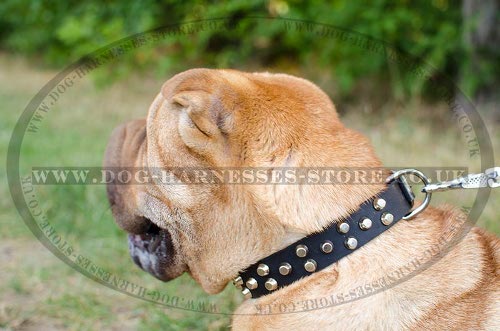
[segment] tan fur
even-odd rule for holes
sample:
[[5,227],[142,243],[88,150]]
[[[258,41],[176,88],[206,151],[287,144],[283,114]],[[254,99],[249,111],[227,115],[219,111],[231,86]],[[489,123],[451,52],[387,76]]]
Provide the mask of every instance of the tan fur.
[[[401,222],[365,246],[326,269],[257,300],[247,300],[235,312],[233,327],[237,330],[281,329],[286,330],[500,330],[499,239],[474,227],[466,232],[456,225],[463,221],[463,213],[449,207],[429,208],[416,218]],[[150,108],[146,122],[134,122],[119,129],[113,135],[106,156],[106,165],[164,167],[378,167],[381,163],[366,138],[342,125],[330,100],[318,87],[306,80],[282,74],[246,73],[230,70],[193,69],[175,76],[165,84]],[[264,257],[308,234],[322,229],[352,212],[363,202],[383,190],[383,185],[156,185],[114,188],[111,193],[122,197],[114,208],[123,211],[116,220],[127,232],[136,230],[135,217],[144,216],[171,233],[176,253],[171,272],[176,277],[186,270],[209,293],[218,293],[242,270]],[[430,267],[405,281],[377,293],[330,308],[284,314],[257,314],[256,308],[279,303],[292,303],[357,290],[402,269],[419,254],[433,247],[438,256]],[[147,134],[141,144],[127,144],[122,131],[143,131],[145,125]],[[447,252],[443,234],[448,234],[453,238],[464,236],[463,240],[453,243]]]

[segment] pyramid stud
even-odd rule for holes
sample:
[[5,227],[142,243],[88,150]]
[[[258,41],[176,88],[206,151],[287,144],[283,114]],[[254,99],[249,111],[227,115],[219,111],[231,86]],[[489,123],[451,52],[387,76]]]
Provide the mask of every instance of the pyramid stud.
[[258,286],[258,282],[253,278],[249,278],[246,283],[246,287],[251,290],[253,290],[257,288]]
[[385,225],[387,226],[391,224],[394,220],[394,216],[390,213],[383,213],[381,217],[381,222]]
[[269,267],[265,264],[259,264],[257,270],[257,274],[260,276],[265,276],[269,274]]
[[345,222],[344,222],[337,224],[337,231],[342,234],[344,234],[348,232],[350,228],[349,224]]
[[386,207],[386,202],[385,200],[381,198],[378,198],[374,200],[373,205],[374,209],[377,210],[381,210]]
[[292,270],[292,266],[288,263],[282,263],[279,268],[279,273],[282,275],[286,275],[290,274]]
[[296,248],[296,255],[299,257],[305,257],[307,255],[308,251],[308,250],[307,246],[303,245],[298,245]]
[[308,259],[304,265],[305,270],[312,273],[313,272],[316,270],[317,265],[316,261],[312,259]]
[[244,294],[245,299],[249,299],[252,298],[252,294],[248,288],[244,288],[242,291],[243,296]]
[[265,283],[265,287],[268,291],[272,291],[276,289],[278,286],[278,284],[276,280],[272,278],[269,278]]
[[359,225],[360,229],[365,230],[367,230],[371,228],[372,227],[372,223],[371,219],[364,217],[359,223]]
[[243,285],[243,281],[241,277],[242,276],[239,276],[234,279],[233,280],[233,284],[236,288],[241,290]]
[[327,254],[332,252],[333,250],[333,243],[330,241],[328,240],[321,244],[321,250],[322,252]]
[[353,250],[357,247],[358,243],[357,239],[353,237],[349,237],[345,242],[345,245],[347,249]]

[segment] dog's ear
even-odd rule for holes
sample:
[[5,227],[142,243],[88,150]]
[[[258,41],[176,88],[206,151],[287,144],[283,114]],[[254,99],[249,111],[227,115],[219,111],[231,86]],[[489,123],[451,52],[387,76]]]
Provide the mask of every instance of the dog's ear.
[[210,146],[223,140],[225,135],[231,130],[231,116],[229,115],[232,105],[226,102],[233,100],[229,97],[235,93],[221,71],[210,69],[199,68],[186,71],[176,75],[170,79],[162,86],[161,93],[164,99],[169,102],[171,111],[179,111],[178,133],[186,146],[198,152],[210,150]]
[[209,147],[220,142],[224,135],[227,135],[231,127],[231,117],[225,109],[223,100],[216,94],[201,90],[194,91],[185,91],[175,94],[172,98],[172,103],[180,110],[178,128],[180,136],[186,146],[199,152],[203,152],[211,148]]

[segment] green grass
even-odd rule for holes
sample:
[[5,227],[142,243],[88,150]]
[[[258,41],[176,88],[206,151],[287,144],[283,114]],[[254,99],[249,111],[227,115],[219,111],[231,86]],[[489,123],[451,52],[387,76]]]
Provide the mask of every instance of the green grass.
[[[106,329],[135,330],[196,330],[200,329],[219,330],[228,329],[230,317],[223,315],[212,315],[167,308],[131,298],[95,283],[64,264],[39,244],[26,227],[12,204],[7,187],[5,168],[0,166],[1,185],[0,190],[0,228],[3,238],[0,248],[1,269],[0,277],[0,328],[16,328],[85,330]],[[91,83],[85,82],[68,92],[46,118],[38,134],[27,137],[23,146],[22,173],[27,173],[32,166],[100,166],[108,136],[113,128],[124,121],[145,116],[148,107],[162,83],[148,76],[136,77],[103,90],[96,90]],[[124,233],[113,223],[103,186],[39,186],[36,193],[50,221],[60,234],[94,262],[115,274],[149,288],[190,298],[214,301],[222,312],[231,312],[241,300],[239,293],[230,286],[218,296],[211,297],[203,293],[199,286],[186,275],[166,284],[160,282],[133,266],[128,255]],[[426,119],[426,115],[439,107],[420,111],[415,104],[402,116],[391,106],[376,116],[367,114],[359,107],[345,110],[344,120],[347,125],[368,135],[384,163],[389,166],[477,166],[468,156],[454,128]],[[0,122],[0,155],[5,156],[12,128],[29,100],[55,73],[36,70],[20,60],[0,54],[0,103],[2,107],[2,118]],[[500,192],[494,192],[478,224],[499,235],[500,231],[497,215],[500,205]],[[474,197],[474,192],[451,192],[435,196],[433,203],[447,202],[457,205],[469,205]],[[500,137],[498,126],[491,126],[492,140],[497,143]],[[497,156],[500,148],[496,146]]]

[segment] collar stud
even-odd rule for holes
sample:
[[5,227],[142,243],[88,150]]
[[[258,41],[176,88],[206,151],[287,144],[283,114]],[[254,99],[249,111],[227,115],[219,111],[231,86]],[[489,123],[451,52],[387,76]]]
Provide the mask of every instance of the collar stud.
[[297,245],[296,248],[296,255],[299,257],[305,257],[307,255],[308,251],[308,247],[304,245]]
[[260,276],[265,276],[269,274],[269,267],[265,264],[259,264],[257,268],[257,274]]
[[258,286],[258,282],[253,278],[249,278],[246,282],[246,287],[251,290],[253,290],[257,288]]
[[290,274],[292,270],[292,266],[288,263],[284,262],[286,263],[282,263],[279,268],[279,273],[284,276]]
[[337,224],[337,231],[342,234],[349,232],[350,228],[349,224],[345,222],[344,222]]
[[384,225],[388,226],[389,225],[393,222],[394,218],[394,216],[390,213],[383,213],[381,217],[381,221]]
[[359,226],[361,230],[365,230],[365,231],[371,228],[372,226],[372,222],[370,218],[365,217],[359,222]]
[[378,211],[384,209],[386,205],[386,200],[385,200],[381,198],[376,198],[373,203],[373,205],[374,209]]
[[357,247],[358,243],[357,239],[353,237],[349,237],[345,242],[345,245],[347,249],[353,250]]
[[249,299],[252,298],[252,294],[250,290],[248,288],[244,288],[242,291],[242,295],[243,294],[245,299]]
[[236,288],[241,290],[243,285],[243,281],[241,276],[236,277],[233,281],[233,284]]
[[332,252],[333,250],[333,243],[329,240],[327,240],[321,244],[321,251],[326,254],[328,254]]
[[317,266],[317,265],[316,261],[312,259],[308,259],[304,265],[305,270],[311,273],[315,271]]
[[276,280],[272,278],[269,278],[265,283],[265,287],[268,291],[272,291],[276,289],[278,286],[278,284]]

